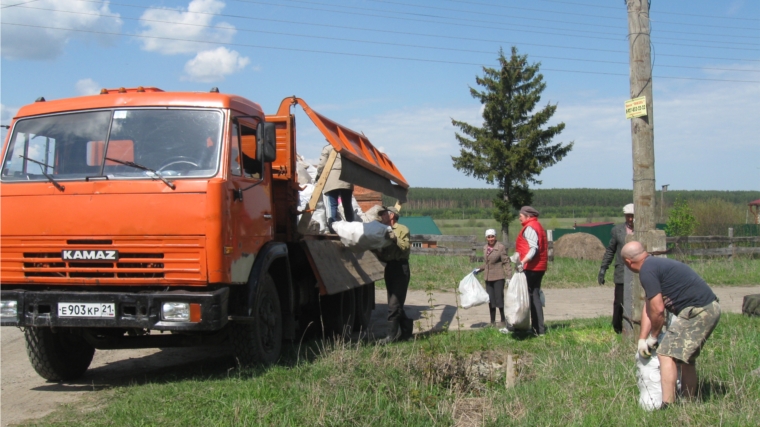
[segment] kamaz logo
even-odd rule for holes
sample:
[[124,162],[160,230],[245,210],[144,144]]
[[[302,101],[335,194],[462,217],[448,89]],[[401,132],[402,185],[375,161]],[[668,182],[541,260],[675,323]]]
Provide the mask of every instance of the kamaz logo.
[[77,260],[100,261],[118,261],[119,257],[118,251],[114,250],[62,250],[62,260],[66,261],[69,260]]

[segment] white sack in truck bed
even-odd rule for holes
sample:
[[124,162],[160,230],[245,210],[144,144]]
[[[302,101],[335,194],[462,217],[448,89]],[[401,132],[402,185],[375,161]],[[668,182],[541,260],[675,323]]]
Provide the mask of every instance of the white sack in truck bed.
[[361,222],[336,221],[332,225],[335,232],[340,238],[342,244],[353,251],[358,252],[381,249],[386,246],[390,245],[392,242],[389,237],[389,226],[383,224],[377,221],[373,221],[365,223]]

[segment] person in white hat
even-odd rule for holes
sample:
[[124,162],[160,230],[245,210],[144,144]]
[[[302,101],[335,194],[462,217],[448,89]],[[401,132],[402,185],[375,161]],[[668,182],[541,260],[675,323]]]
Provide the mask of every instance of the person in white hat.
[[[497,241],[495,229],[489,229],[485,231],[486,244],[484,247],[484,264],[479,268],[472,270],[476,274],[485,271],[484,279],[489,299],[490,323],[492,327],[506,327],[506,320],[504,310],[504,295],[505,279],[511,277],[511,267],[506,247],[501,243]],[[497,307],[499,309],[501,321],[497,326],[495,320],[495,316]]]
[[612,322],[613,328],[617,334],[622,333],[623,324],[624,276],[624,264],[621,254],[621,250],[626,243],[626,235],[634,233],[634,206],[631,202],[623,207],[623,211],[625,218],[625,222],[612,228],[611,233],[611,239],[605,252],[599,272],[598,277],[599,286],[604,285],[606,272],[611,263],[615,258],[615,268],[613,281],[615,285],[614,296]]

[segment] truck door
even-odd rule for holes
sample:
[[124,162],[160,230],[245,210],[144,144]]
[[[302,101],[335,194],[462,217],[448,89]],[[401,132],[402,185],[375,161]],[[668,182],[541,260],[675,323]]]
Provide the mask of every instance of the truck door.
[[228,185],[230,209],[230,226],[227,231],[227,245],[232,246],[231,269],[231,282],[236,283],[246,283],[255,257],[264,243],[272,239],[274,225],[272,207],[270,165],[262,163],[256,156],[256,126],[255,119],[245,118],[233,118],[230,139]]

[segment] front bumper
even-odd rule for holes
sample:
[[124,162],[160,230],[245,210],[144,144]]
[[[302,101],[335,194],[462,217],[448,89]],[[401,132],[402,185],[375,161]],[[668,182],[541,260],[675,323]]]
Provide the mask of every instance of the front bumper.
[[[225,288],[206,291],[189,291],[181,290],[132,293],[122,292],[33,291],[27,290],[3,290],[0,294],[0,299],[17,301],[17,317],[0,317],[0,326],[94,328],[132,328],[173,331],[218,331],[226,325],[228,318],[228,308],[229,288]],[[67,317],[58,317],[58,304],[63,302],[94,303],[114,303],[115,316],[110,318]],[[186,322],[166,321],[161,319],[161,307],[164,302],[184,302],[201,304],[201,320],[197,322]]]

